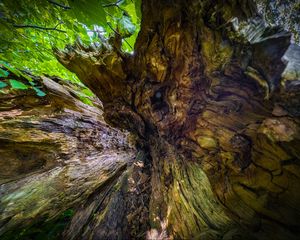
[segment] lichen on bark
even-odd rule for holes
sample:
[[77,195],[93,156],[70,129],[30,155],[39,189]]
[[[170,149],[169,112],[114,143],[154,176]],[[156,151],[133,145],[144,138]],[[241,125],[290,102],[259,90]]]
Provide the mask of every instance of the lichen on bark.
[[[133,56],[122,56],[123,66],[121,73],[125,73],[122,90],[122,100],[112,99],[104,110],[108,121],[114,122],[115,126],[124,128],[137,133],[140,140],[149,150],[152,162],[151,184],[152,188],[149,215],[151,229],[148,233],[148,238],[200,238],[206,239],[229,238],[235,236],[263,239],[296,239],[298,234],[299,204],[299,195],[297,190],[299,151],[299,118],[288,110],[294,107],[285,107],[284,97],[290,93],[280,83],[281,75],[286,65],[281,59],[290,44],[290,34],[280,28],[266,26],[257,14],[254,2],[246,0],[240,2],[232,1],[179,1],[144,1],[142,5],[143,20]],[[279,104],[284,110],[285,116],[277,117],[274,113]],[[81,77],[81,69],[72,67],[74,63],[64,65]],[[115,84],[111,79],[112,93],[120,90],[120,84]],[[100,97],[108,88],[93,92]],[[294,95],[294,106],[298,106],[298,95]],[[97,82],[103,82],[105,77],[99,76]],[[58,59],[65,55],[58,52]],[[112,69],[112,65],[105,65],[108,69]],[[131,62],[130,69],[125,66]],[[87,77],[84,82],[92,79]]]
[[[118,47],[104,43],[98,49],[86,48],[79,43],[63,51],[55,50],[58,60],[77,75],[102,101],[105,120],[113,126],[131,132],[137,140],[136,148],[145,156],[141,159],[135,158],[134,163],[119,177],[113,178],[111,183],[97,190],[78,210],[64,234],[67,239],[139,238],[158,239],[299,239],[300,204],[299,183],[299,106],[298,79],[283,81],[282,73],[285,67],[282,57],[290,43],[290,34],[277,27],[266,26],[258,15],[253,1],[195,1],[187,0],[161,1],[147,0],[142,3],[142,20],[141,29],[132,55],[122,53]],[[134,218],[141,220],[134,223]],[[134,207],[128,208],[131,202]]]

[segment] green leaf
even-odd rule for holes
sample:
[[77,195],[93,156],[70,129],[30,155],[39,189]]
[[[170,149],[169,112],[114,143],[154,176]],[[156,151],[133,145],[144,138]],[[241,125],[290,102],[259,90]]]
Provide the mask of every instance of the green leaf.
[[5,88],[3,87],[9,86],[4,82],[0,81],[0,88]]
[[15,89],[19,89],[23,90],[28,89],[28,86],[27,86],[21,82],[17,80],[11,79],[9,81],[12,88]]
[[123,16],[119,22],[119,31],[122,37],[126,38],[131,36],[135,31],[136,29],[135,25],[134,25],[129,17],[125,15],[123,15]]
[[[80,81],[75,74],[70,72],[59,63],[53,54],[52,50],[53,46],[62,49],[68,44],[73,44],[78,35],[86,45],[99,40],[98,34],[92,31],[99,30],[103,36],[109,38],[117,28],[121,28],[121,32],[122,38],[127,37],[126,41],[133,47],[137,35],[136,32],[132,35],[135,26],[138,32],[140,21],[140,0],[57,0],[59,3],[72,8],[67,10],[60,8],[45,0],[22,1],[0,0],[0,10],[6,21],[1,21],[0,58],[0,69],[3,65],[3,70],[13,74],[19,77],[23,77],[27,79],[29,83],[23,82],[28,86],[32,81],[31,76],[21,70],[27,70],[34,75],[39,75],[46,74],[52,76],[56,76],[76,82]],[[11,23],[29,25],[33,25],[50,28],[55,27],[66,32],[52,31],[45,31],[32,28],[13,28]],[[123,49],[126,51],[133,51],[125,42]],[[1,70],[0,77],[5,74]],[[109,4],[111,6],[102,7]],[[106,24],[109,21],[111,25]]]
[[20,71],[17,69],[11,66],[7,63],[3,61],[0,61],[0,64],[4,66],[6,68],[11,72],[15,74],[16,76],[20,76]]
[[68,0],[69,4],[71,8],[71,12],[72,12],[74,17],[78,19],[78,21],[79,21],[89,26],[96,25],[102,25],[106,24],[106,14],[101,4],[101,1],[97,0]]
[[36,92],[37,96],[43,97],[46,96],[46,93],[42,91],[38,88],[37,87],[33,87],[33,88]]
[[141,0],[135,0],[134,2],[135,6],[135,10],[137,18],[139,18],[141,21]]
[[7,77],[9,74],[10,73],[0,68],[0,77]]

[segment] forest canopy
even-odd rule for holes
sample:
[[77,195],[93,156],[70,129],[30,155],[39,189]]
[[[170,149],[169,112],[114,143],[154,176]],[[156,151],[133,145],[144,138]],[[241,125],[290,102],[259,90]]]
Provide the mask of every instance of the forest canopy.
[[15,68],[24,70],[28,70],[35,74],[47,74],[56,76],[73,81],[78,81],[76,75],[68,71],[58,62],[53,54],[53,48],[63,48],[77,40],[88,46],[92,44],[96,47],[105,39],[109,38],[113,35],[118,34],[123,38],[122,49],[127,52],[132,52],[139,29],[141,15],[140,6],[140,1],[124,0],[82,0],[78,1],[74,0],[65,1],[55,0],[25,0],[17,1],[5,0],[0,2],[0,59]]
[[[13,1],[7,0],[2,0],[0,4],[0,55],[1,63],[22,70],[27,70],[35,74],[45,74],[52,75],[80,83],[76,75],[67,70],[58,62],[53,53],[53,48],[62,49],[69,45],[73,44],[76,40],[88,46],[93,44],[95,47],[105,40],[117,34],[122,37],[122,50],[126,52],[133,52],[135,41],[139,30],[141,18],[141,0],[30,0]],[[277,0],[257,0],[258,9],[268,23],[272,25],[282,25],[287,29],[293,33],[294,39],[297,43],[299,39],[300,3],[296,0],[287,1]]]

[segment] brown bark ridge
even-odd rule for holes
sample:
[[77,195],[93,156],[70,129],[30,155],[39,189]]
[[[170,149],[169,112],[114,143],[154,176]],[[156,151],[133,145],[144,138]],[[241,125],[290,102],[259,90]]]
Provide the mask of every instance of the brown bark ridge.
[[[52,220],[53,227],[57,218],[67,210],[74,209],[88,201],[100,192],[109,190],[115,185],[118,179],[126,174],[127,168],[134,161],[136,153],[129,140],[128,133],[113,128],[107,125],[102,117],[101,103],[97,98],[93,99],[95,106],[90,106],[81,102],[76,94],[80,87],[57,78],[41,77],[41,79],[35,78],[35,82],[46,92],[46,97],[38,97],[33,90],[7,90],[6,94],[0,93],[0,233],[1,239],[36,239],[40,232],[33,230]],[[8,78],[13,78],[26,82],[26,80],[16,76],[9,75]],[[50,239],[60,239],[55,235]],[[98,200],[105,197],[100,194]],[[46,231],[55,231],[52,227]]]
[[[105,42],[99,47],[86,47],[79,42],[63,51],[55,50],[58,60],[77,75],[102,101],[105,120],[112,126],[130,131],[137,140],[138,154],[134,157],[125,157],[124,152],[135,153],[127,149],[115,155],[113,166],[109,165],[107,171],[102,170],[107,158],[102,156],[104,150],[93,152],[101,159],[93,168],[93,173],[87,176],[98,176],[96,188],[88,187],[85,179],[77,184],[78,191],[89,192],[81,197],[86,199],[77,207],[76,212],[63,234],[63,239],[136,239],[140,238],[155,239],[299,239],[300,219],[299,167],[300,149],[299,118],[300,114],[299,81],[299,50],[287,51],[286,60],[296,59],[295,63],[286,65],[282,58],[290,43],[290,34],[278,27],[267,27],[258,15],[254,4],[251,0],[207,1],[178,0],[166,1],[145,0],[142,4],[142,24],[133,55],[123,53],[117,44],[112,46]],[[4,215],[4,228],[11,229],[23,219],[23,211]],[[54,145],[64,139],[53,127],[50,136],[54,136],[51,140]],[[6,191],[2,201],[8,203],[1,209],[9,213],[11,198]],[[122,173],[117,169],[129,161],[134,162]],[[126,138],[118,131],[110,128],[118,140]],[[67,193],[68,204],[77,203],[64,188],[63,194]],[[85,167],[78,167],[73,173],[81,179],[77,171],[84,171]],[[106,174],[112,176],[104,184],[101,180]],[[69,115],[67,123],[72,125],[75,117]],[[45,108],[36,106],[28,114]],[[33,142],[35,131],[27,131]],[[55,178],[54,190],[62,182]],[[96,142],[106,142],[105,138],[98,137]],[[46,182],[51,183],[51,175],[47,175]],[[66,145],[65,151],[72,151],[72,147]],[[51,210],[62,208],[54,204]],[[119,43],[119,38],[109,42]],[[50,158],[55,162],[60,156]],[[30,190],[37,189],[28,185]],[[39,206],[33,213],[38,213]],[[12,130],[18,129],[16,124]],[[21,201],[22,192],[18,196]]]
[[281,81],[281,75],[286,65],[281,59],[290,44],[290,34],[279,27],[267,27],[257,13],[254,3],[248,0],[236,1],[159,1],[149,0],[142,3],[142,24],[133,55],[122,54],[118,49],[102,47],[96,51],[77,46],[64,51],[57,51],[58,59],[81,79],[103,101],[105,118],[115,126],[136,133],[141,143],[149,149],[152,165],[150,210],[149,214],[150,228],[147,234],[147,239],[298,239],[300,226],[299,161],[300,154],[299,129],[299,95],[297,89],[298,81]]

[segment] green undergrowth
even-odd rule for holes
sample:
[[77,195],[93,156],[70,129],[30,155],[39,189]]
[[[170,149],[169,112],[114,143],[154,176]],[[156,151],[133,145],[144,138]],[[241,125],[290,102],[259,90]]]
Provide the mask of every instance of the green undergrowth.
[[[43,85],[40,77],[37,77],[28,72],[18,69],[12,66],[8,63],[0,60],[0,94],[13,94],[17,91],[30,91],[34,92],[37,97],[47,97],[47,89]],[[93,93],[86,87],[80,82],[74,82],[56,77],[52,77],[45,75],[58,82],[67,88],[75,98],[86,104],[93,106],[93,101],[95,97]]]
[[9,93],[15,90],[31,90],[35,91],[36,95],[40,97],[42,97],[46,96],[46,94],[41,88],[38,84],[30,75],[23,72],[18,69],[13,67],[10,64],[6,63],[8,62],[0,61],[0,93],[5,94]]

